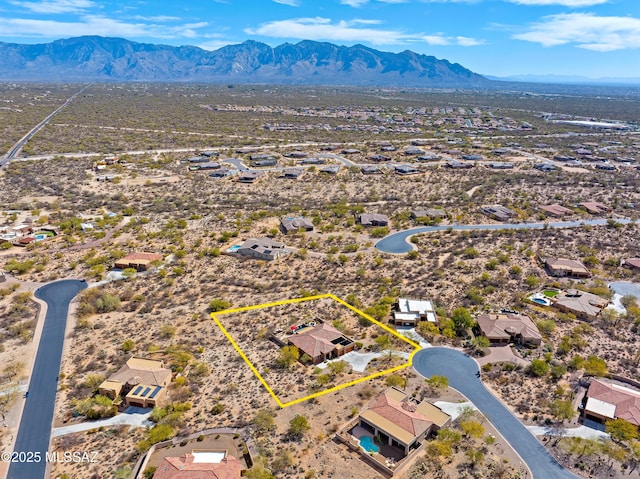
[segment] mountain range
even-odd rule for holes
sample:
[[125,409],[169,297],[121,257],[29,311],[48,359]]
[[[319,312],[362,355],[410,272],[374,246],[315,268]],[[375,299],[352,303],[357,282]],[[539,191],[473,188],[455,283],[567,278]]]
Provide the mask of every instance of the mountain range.
[[0,43],[0,80],[41,81],[147,81],[312,84],[418,87],[485,87],[492,81],[457,64],[407,50],[399,53],[383,52],[360,45],[348,47],[321,42],[303,41],[296,44],[285,43],[276,47],[250,40],[211,51],[194,46],[171,46],[133,42],[125,39],[94,36],[85,36],[58,40],[44,44],[26,44]]

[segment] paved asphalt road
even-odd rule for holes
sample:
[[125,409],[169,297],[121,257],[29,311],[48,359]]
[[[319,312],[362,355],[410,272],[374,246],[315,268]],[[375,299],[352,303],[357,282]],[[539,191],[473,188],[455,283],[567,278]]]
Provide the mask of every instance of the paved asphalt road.
[[518,453],[530,468],[535,479],[579,479],[562,467],[547,451],[542,445],[509,410],[504,407],[482,384],[480,379],[476,375],[479,369],[475,361],[461,352],[452,349],[442,348],[428,348],[420,351],[413,357],[413,366],[421,375],[428,378],[434,375],[442,375],[448,377],[450,386],[461,392],[481,411]]
[[[534,223],[514,223],[492,224],[464,225],[451,225],[429,226],[414,228],[400,231],[391,234],[382,239],[375,244],[375,248],[383,252],[398,254],[407,253],[415,248],[407,241],[412,236],[421,233],[426,233],[438,231],[446,231],[451,230],[455,231],[494,230],[507,229],[511,230],[526,229],[567,228],[576,228],[586,226],[600,226],[608,224],[609,219],[597,219],[593,220],[571,221],[542,223],[538,222]],[[633,220],[617,218],[612,218],[612,220],[622,224],[634,223]],[[635,221],[636,225],[640,222]]]
[[[36,291],[36,297],[46,302],[48,306],[41,337],[29,386],[29,397],[26,399],[14,450],[15,453],[25,452],[27,461],[30,455],[34,462],[12,462],[9,468],[7,479],[31,479],[44,478],[46,466],[45,458],[49,447],[57,388],[57,380],[59,373],[65,333],[69,304],[79,291],[87,287],[86,282],[78,280],[62,280],[45,285]],[[38,462],[37,452],[41,456]]]

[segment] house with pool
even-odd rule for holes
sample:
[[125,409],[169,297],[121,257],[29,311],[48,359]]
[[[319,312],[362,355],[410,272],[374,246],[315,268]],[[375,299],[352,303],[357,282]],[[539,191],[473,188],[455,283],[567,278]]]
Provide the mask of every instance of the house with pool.
[[391,475],[404,471],[424,448],[425,439],[437,433],[437,431],[450,425],[452,420],[451,416],[427,401],[418,402],[399,389],[391,387],[376,397],[358,417],[351,421],[337,434],[337,438],[359,453],[371,465]]

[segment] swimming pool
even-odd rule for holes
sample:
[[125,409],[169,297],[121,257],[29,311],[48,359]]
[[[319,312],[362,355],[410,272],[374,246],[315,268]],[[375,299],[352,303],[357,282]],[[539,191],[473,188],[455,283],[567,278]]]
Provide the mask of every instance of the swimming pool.
[[373,438],[368,436],[364,436],[359,440],[360,447],[362,447],[366,452],[371,453],[378,453],[380,449],[374,442]]
[[235,245],[233,246],[229,247],[227,251],[231,253],[234,252],[235,252],[241,248],[241,245]]
[[39,241],[49,238],[47,234],[35,234],[34,236],[38,242]]

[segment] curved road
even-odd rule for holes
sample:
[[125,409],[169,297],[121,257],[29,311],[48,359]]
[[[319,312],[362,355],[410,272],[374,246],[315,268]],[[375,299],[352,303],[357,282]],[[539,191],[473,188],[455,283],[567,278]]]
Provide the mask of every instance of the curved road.
[[505,439],[518,453],[530,469],[535,479],[578,479],[578,477],[565,469],[554,459],[542,445],[511,412],[484,387],[476,375],[479,370],[476,362],[461,352],[451,349],[435,347],[421,350],[413,357],[413,366],[418,373],[427,378],[436,375],[442,375],[448,377],[450,386],[461,392],[479,409],[496,428]]
[[29,385],[29,398],[26,399],[13,452],[39,453],[41,461],[29,462],[17,462],[10,464],[7,479],[36,479],[45,477],[46,464],[45,459],[49,446],[54,413],[54,407],[58,385],[57,380],[59,372],[65,335],[69,304],[78,293],[87,287],[86,282],[78,280],[64,280],[46,284],[36,291],[35,296],[46,302],[48,307]]
[[598,226],[607,225],[609,221],[614,221],[622,224],[639,223],[629,219],[613,219],[603,219],[542,223],[516,223],[494,224],[458,225],[427,226],[414,228],[393,233],[380,240],[375,244],[375,248],[383,252],[397,254],[407,253],[413,249],[413,245],[408,242],[409,238],[414,235],[421,233],[452,230],[456,231],[493,230],[510,229],[508,230],[527,229],[566,228],[575,228],[585,226]]

